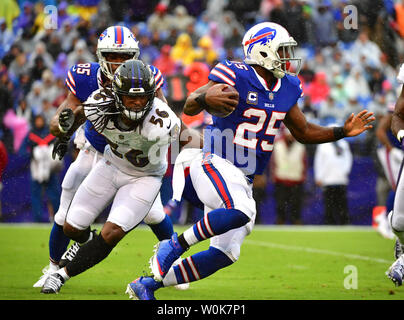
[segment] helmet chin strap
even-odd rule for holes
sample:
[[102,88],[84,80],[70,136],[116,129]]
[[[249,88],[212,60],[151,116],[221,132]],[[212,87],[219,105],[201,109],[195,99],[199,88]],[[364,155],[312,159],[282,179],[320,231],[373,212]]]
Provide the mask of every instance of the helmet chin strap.
[[285,76],[285,72],[281,71],[277,69],[272,69],[274,70],[270,70],[276,78],[280,79],[284,77]]

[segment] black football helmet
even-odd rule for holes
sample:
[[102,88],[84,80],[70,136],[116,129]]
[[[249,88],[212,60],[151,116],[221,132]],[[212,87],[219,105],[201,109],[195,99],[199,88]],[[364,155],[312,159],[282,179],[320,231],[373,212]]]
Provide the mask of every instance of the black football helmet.
[[[152,107],[156,90],[155,80],[154,75],[149,66],[148,66],[139,60],[127,60],[115,71],[112,86],[116,106],[119,111],[128,118],[135,121],[140,120],[149,112]],[[141,110],[135,110],[124,105],[122,97],[126,95],[134,97],[141,96],[147,97],[147,101]]]

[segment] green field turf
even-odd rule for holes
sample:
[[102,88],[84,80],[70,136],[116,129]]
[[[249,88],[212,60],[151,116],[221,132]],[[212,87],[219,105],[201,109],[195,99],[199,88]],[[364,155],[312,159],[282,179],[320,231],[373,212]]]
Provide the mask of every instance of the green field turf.
[[[394,241],[383,238],[371,228],[349,227],[256,227],[243,244],[239,261],[231,266],[221,270],[207,279],[193,283],[188,291],[179,291],[173,288],[163,288],[156,292],[156,299],[173,300],[292,300],[296,299],[303,300],[356,300],[369,299],[404,300],[404,286],[396,288],[384,274],[393,261],[393,251]],[[148,271],[148,260],[151,255],[156,239],[148,227],[141,226],[133,231],[122,240],[107,259],[91,269],[67,282],[58,295],[44,295],[39,293],[40,289],[31,287],[41,275],[41,271],[48,261],[48,242],[51,225],[38,225],[0,224],[0,300],[127,300],[128,296],[124,294],[127,283]],[[357,271],[357,288],[345,289],[343,280],[352,273],[343,273],[347,266],[353,266]],[[202,250],[209,245],[206,241],[190,249],[189,254]],[[184,227],[175,227],[176,231],[183,231]]]

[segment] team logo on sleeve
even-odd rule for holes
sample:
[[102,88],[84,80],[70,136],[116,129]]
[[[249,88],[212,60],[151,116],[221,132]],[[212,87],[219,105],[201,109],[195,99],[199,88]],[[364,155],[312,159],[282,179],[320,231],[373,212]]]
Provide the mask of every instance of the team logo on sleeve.
[[257,105],[258,101],[258,93],[256,92],[249,91],[247,95],[247,99],[246,100],[247,104]]

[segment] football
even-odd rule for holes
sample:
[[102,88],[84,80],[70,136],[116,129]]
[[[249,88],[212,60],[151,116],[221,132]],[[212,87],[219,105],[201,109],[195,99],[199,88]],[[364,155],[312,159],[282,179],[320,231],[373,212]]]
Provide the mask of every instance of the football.
[[236,102],[234,103],[238,103],[239,95],[238,91],[232,86],[228,85],[221,84],[217,84],[208,89],[214,91],[216,96],[218,100],[218,102],[217,106],[213,107],[212,106],[206,109],[209,113],[217,117],[219,117],[223,118],[229,116],[234,110],[235,109],[230,110],[221,104],[220,103],[220,99],[223,92],[233,92],[234,94],[235,95],[230,95],[230,98]]

